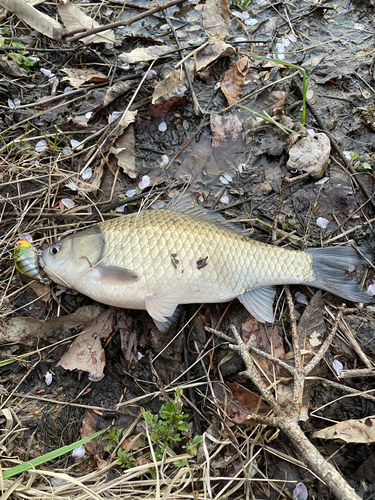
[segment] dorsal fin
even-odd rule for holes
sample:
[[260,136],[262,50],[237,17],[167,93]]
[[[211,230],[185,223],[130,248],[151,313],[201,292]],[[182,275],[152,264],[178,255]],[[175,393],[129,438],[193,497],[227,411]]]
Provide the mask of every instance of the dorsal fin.
[[216,225],[236,232],[242,234],[242,229],[237,225],[227,220],[216,212],[211,212],[199,205],[190,194],[184,193],[176,195],[172,200],[171,199],[165,207],[165,209],[186,214],[190,216],[209,222]]

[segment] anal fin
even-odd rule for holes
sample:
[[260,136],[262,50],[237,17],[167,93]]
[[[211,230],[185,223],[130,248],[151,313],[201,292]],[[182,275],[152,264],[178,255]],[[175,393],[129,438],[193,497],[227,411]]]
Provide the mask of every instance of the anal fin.
[[152,318],[160,323],[164,323],[168,321],[174,314],[181,298],[179,294],[170,293],[172,294],[165,294],[153,295],[146,297],[145,302],[146,309]]
[[182,310],[182,306],[178,306],[175,310],[173,314],[173,315],[168,318],[163,322],[158,321],[155,319],[153,319],[154,322],[159,331],[164,332],[168,330],[172,325],[173,324],[177,324],[178,321]]
[[260,288],[249,291],[237,297],[238,299],[245,307],[258,321],[263,322],[274,322],[273,303],[275,296],[275,289],[272,287],[266,287],[264,288]]

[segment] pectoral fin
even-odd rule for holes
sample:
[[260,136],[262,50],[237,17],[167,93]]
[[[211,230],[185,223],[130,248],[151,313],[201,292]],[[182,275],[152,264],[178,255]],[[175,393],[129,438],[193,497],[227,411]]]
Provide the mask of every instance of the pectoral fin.
[[158,295],[154,295],[146,297],[145,302],[146,309],[152,318],[156,321],[160,323],[165,323],[171,320],[174,314],[179,303],[179,297],[173,294],[162,294]]
[[261,288],[249,291],[237,297],[238,299],[246,308],[258,321],[263,322],[274,322],[273,303],[275,295],[275,289],[272,287],[268,287],[266,288]]
[[113,285],[119,285],[123,284],[127,282],[133,282],[138,280],[139,276],[134,271],[124,268],[113,266],[102,266],[98,265],[93,267],[100,275],[100,279],[103,283]]

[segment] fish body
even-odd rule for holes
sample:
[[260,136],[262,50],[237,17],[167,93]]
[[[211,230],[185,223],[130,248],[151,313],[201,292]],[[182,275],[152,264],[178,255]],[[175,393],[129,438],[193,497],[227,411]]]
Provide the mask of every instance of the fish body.
[[37,250],[35,248],[29,241],[25,239],[23,239],[16,241],[13,256],[15,266],[19,272],[31,278],[43,281],[39,271]]
[[237,297],[254,316],[261,321],[273,321],[274,285],[303,283],[314,285],[350,299],[363,302],[371,299],[361,291],[356,281],[347,279],[345,271],[361,262],[355,250],[349,247],[338,249],[317,249],[306,251],[298,251],[275,247],[252,240],[244,236],[225,221],[182,198],[164,210],[148,210],[108,221],[72,235],[46,249],[41,258],[45,271],[53,281],[70,287],[102,303],[124,308],[147,309],[160,330],[166,330],[176,319],[176,309],[179,304],[225,302]]

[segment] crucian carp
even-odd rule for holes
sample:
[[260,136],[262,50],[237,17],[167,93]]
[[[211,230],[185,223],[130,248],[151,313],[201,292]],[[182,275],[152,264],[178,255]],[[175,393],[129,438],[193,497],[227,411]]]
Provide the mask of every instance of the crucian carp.
[[185,195],[172,200],[165,209],[157,210],[150,209],[104,222],[68,236],[45,249],[40,257],[42,267],[51,280],[74,289],[99,302],[118,307],[136,309],[146,309],[154,320],[159,330],[164,331],[178,320],[178,304],[226,302],[237,297],[250,313],[261,322],[274,320],[273,305],[275,294],[274,285],[293,284],[302,284],[314,286],[355,302],[370,302],[371,298],[349,274],[356,268],[364,264],[364,260],[353,247],[334,247],[293,250],[261,243],[244,236],[239,229],[223,218],[202,208]]

